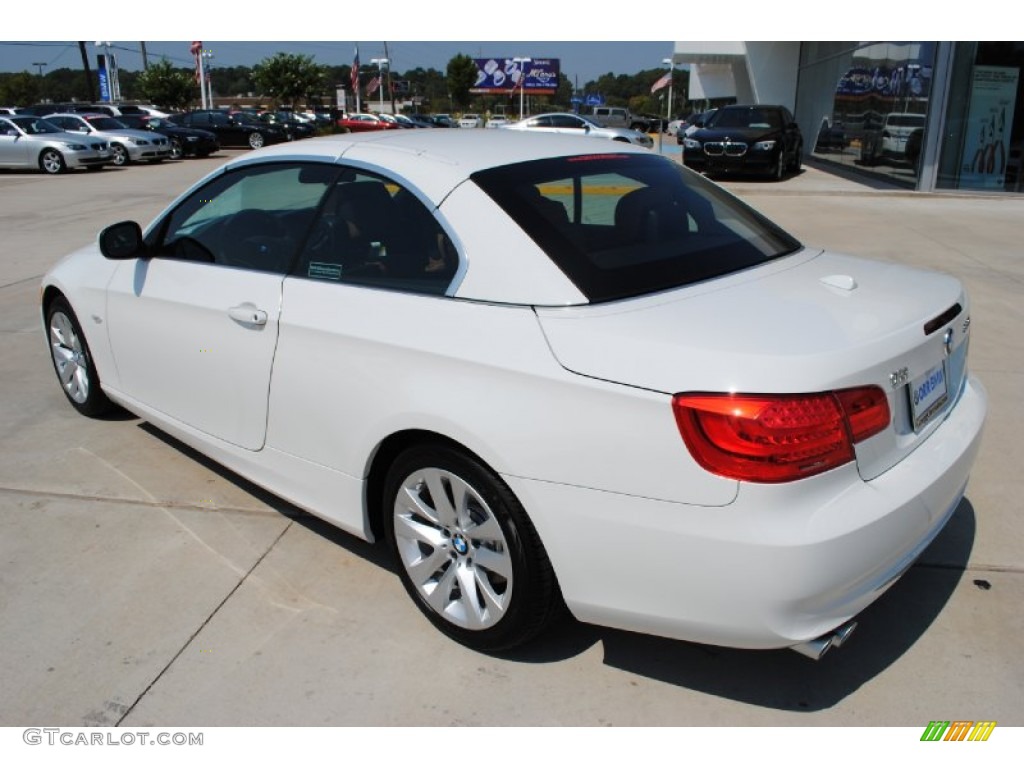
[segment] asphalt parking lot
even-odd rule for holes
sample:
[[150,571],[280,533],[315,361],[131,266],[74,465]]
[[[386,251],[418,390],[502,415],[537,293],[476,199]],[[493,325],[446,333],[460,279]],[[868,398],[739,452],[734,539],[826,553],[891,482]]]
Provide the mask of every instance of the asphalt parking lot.
[[146,223],[191,182],[239,151],[223,151],[211,158],[58,176],[0,171],[0,341],[4,360],[0,408],[0,725],[124,726],[405,725],[925,726],[932,720],[996,720],[1000,726],[1024,726],[1024,613],[1024,526],[1022,461],[1013,446],[1024,430],[1020,393],[1024,390],[1024,260],[1021,244],[1024,198],[921,194],[841,177],[812,166],[784,182],[725,181],[729,188],[809,245],[946,271],[963,278],[973,296],[971,366],[990,391],[990,414],[982,449],[964,500],[947,528],[901,581],[864,613],[850,643],[815,663],[790,651],[746,652],[688,644],[566,622],[529,649],[501,659],[471,652],[435,632],[407,597],[385,552],[338,531],[228,473],[140,420],[124,415],[99,421],[83,420],[66,402],[55,381],[37,309],[39,278],[56,259],[93,239],[101,226],[128,218]]

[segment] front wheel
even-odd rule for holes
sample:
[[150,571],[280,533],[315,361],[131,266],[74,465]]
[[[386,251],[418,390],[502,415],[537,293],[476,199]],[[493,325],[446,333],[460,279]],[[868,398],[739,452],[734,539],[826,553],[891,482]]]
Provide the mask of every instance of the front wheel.
[[264,138],[262,134],[257,131],[255,131],[249,134],[249,144],[252,149],[258,149],[264,146]]
[[772,169],[771,174],[773,180],[777,182],[782,181],[785,175],[786,167],[785,150],[780,149],[777,160]]
[[87,342],[75,314],[65,299],[61,297],[51,301],[46,313],[46,322],[52,361],[60,386],[72,406],[80,413],[86,416],[98,416],[111,408],[111,403],[101,390],[100,383]]
[[458,642],[480,651],[508,650],[535,637],[549,621],[559,600],[553,571],[535,529],[513,493],[495,473],[468,454],[444,445],[425,445],[408,449],[397,458],[386,477],[383,498],[387,541],[397,561],[403,585],[419,608],[438,629]]
[[121,145],[117,144],[111,144],[112,160],[113,165],[120,167],[126,166],[130,161],[127,150]]
[[170,159],[175,160],[181,160],[184,156],[184,152],[182,144],[179,139],[171,139],[170,144]]
[[66,164],[60,152],[54,149],[45,149],[40,156],[39,163],[41,170],[49,174],[56,174],[63,173],[66,169]]
[[798,145],[795,150],[789,169],[792,173],[796,174],[800,172],[802,165],[802,145]]

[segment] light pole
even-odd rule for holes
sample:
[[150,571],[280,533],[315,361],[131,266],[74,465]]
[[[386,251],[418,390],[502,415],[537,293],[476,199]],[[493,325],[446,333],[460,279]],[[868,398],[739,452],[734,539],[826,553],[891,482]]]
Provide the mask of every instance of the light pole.
[[383,113],[383,67],[387,65],[390,61],[386,58],[375,58],[370,61],[371,65],[375,63],[378,67],[379,93],[379,111]]
[[671,111],[673,96],[673,84],[674,62],[674,58],[663,58],[663,63],[669,65],[670,72],[668,102],[667,113],[666,117],[668,122],[672,121]]
[[[204,103],[204,109],[214,109],[212,90],[212,85],[209,73],[211,68],[210,65],[204,63],[201,67],[201,75],[202,79],[201,86],[201,93]],[[201,62],[209,62],[214,56],[211,50],[203,50],[200,56]]]
[[42,67],[46,66],[46,62],[33,62],[32,65],[38,67],[38,74],[40,81],[40,101],[42,96],[42,90],[43,76]]
[[532,59],[528,57],[514,57],[512,61],[519,64],[520,74],[519,87],[520,85],[520,109],[519,118],[520,120],[524,119],[524,96],[526,72],[524,65],[532,61]]

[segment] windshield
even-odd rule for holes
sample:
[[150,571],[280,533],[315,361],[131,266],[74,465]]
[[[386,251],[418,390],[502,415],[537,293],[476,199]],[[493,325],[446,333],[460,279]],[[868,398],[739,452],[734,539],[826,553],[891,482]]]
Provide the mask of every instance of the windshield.
[[548,255],[592,303],[646,294],[690,284],[755,266],[799,249],[800,243],[765,218],[702,177],[663,157],[643,154],[621,153],[547,159],[480,171],[471,177]]
[[29,135],[59,133],[63,131],[60,128],[41,118],[33,117],[24,117],[15,116],[6,119],[13,123],[25,133]]
[[95,128],[102,131],[112,131],[123,130],[127,127],[123,123],[111,117],[91,117],[86,120]]
[[706,125],[710,128],[769,128],[778,129],[782,128],[782,121],[777,111],[755,107],[727,107],[719,110],[709,118]]

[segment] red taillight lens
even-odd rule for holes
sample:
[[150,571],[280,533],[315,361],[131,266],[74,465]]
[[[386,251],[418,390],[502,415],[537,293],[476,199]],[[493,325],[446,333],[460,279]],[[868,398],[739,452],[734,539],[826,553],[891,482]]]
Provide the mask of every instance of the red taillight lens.
[[857,443],[882,431],[889,425],[891,417],[885,393],[878,387],[863,387],[853,389],[841,390],[834,393],[839,400],[848,420],[853,443]]
[[767,483],[786,482],[811,476],[845,464],[854,458],[853,444],[883,430],[889,423],[890,415],[885,393],[879,387],[863,387],[839,392],[801,395],[749,395],[712,393],[680,394],[673,397],[673,409],[680,432],[689,450],[700,465],[712,472],[735,479]]

